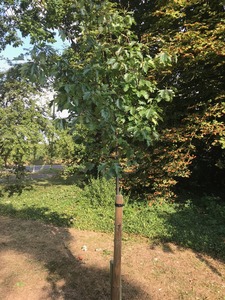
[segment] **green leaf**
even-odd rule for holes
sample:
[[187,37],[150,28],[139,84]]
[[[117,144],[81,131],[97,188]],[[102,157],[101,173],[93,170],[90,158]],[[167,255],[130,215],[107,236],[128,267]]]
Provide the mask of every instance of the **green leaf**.
[[149,64],[148,61],[144,61],[143,64],[143,70],[146,74],[147,73],[149,68]]
[[134,77],[134,75],[130,73],[126,73],[124,76],[125,83],[126,81],[128,83],[132,81]]
[[146,118],[149,119],[152,117],[152,108],[150,108],[146,110]]
[[106,170],[107,164],[108,163],[101,163],[98,167],[98,173],[100,173]]
[[129,84],[125,84],[124,89],[123,87],[124,92],[127,92],[128,91],[130,87]]
[[116,176],[119,176],[121,171],[121,168],[119,164],[117,163],[114,164],[114,169]]
[[168,64],[172,63],[171,62],[171,56],[167,53],[163,52],[162,51],[159,55],[160,62],[165,65]]
[[88,67],[84,69],[83,74],[84,75],[85,75],[91,71],[91,69],[92,68]]
[[112,69],[119,69],[120,65],[118,62],[116,62],[112,65]]
[[146,100],[149,98],[149,95],[147,91],[143,90],[141,90],[140,93]]
[[115,58],[111,58],[107,60],[107,64],[110,65],[114,64],[116,61],[116,59]]
[[175,93],[171,90],[165,89],[164,90],[160,90],[158,94],[159,94],[159,98],[169,102],[170,101],[172,101],[174,94]]
[[109,112],[104,109],[101,110],[101,115],[105,121],[108,121],[109,119]]
[[71,86],[70,84],[66,84],[64,87],[65,90],[68,94],[70,92]]
[[91,94],[91,92],[87,91],[88,92],[84,92],[83,97],[84,100],[88,100],[90,98]]
[[120,110],[122,108],[121,101],[122,100],[118,99],[116,101],[116,105]]

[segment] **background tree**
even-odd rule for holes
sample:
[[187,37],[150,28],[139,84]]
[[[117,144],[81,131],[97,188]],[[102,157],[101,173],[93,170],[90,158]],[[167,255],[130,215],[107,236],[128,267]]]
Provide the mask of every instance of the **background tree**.
[[0,150],[2,162],[5,166],[12,164],[17,167],[21,166],[26,162],[33,159],[37,151],[39,143],[45,143],[45,133],[53,129],[47,113],[38,103],[38,96],[36,88],[28,81],[22,78],[21,77],[19,65],[1,74],[0,79]]
[[[172,86],[176,89],[176,96],[172,104],[164,107],[164,121],[161,125],[159,130],[161,138],[154,147],[149,149],[145,163],[140,161],[137,172],[144,173],[146,189],[155,191],[157,195],[171,196],[170,188],[178,182],[186,184],[190,183],[200,190],[215,192],[224,186],[224,83],[224,28],[224,20],[225,14],[223,2],[214,1],[198,1],[134,1],[120,1],[125,7],[129,6],[135,13],[136,24],[133,28],[144,43],[149,46],[152,55],[162,50],[177,55],[178,61],[169,72],[163,74],[158,82],[163,86],[167,85]],[[183,177],[190,177],[191,181],[180,179]],[[150,181],[145,178],[150,177]]]

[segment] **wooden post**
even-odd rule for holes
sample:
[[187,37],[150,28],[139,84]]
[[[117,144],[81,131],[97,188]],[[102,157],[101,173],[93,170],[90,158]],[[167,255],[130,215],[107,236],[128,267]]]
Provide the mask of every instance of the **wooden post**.
[[123,199],[122,195],[117,194],[116,196],[115,207],[115,222],[114,243],[114,251],[113,270],[112,279],[111,296],[111,300],[120,300],[122,299],[122,295],[121,290],[122,292],[121,285],[121,259],[122,239],[122,226],[123,206]]
[[113,287],[112,289],[113,285],[113,260],[110,260],[110,283],[111,289],[110,293],[111,297],[110,299],[112,300],[112,291]]

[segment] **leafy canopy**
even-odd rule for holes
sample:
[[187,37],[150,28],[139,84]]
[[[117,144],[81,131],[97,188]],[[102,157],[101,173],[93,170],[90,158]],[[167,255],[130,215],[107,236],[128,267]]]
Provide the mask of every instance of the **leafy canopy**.
[[[42,81],[51,79],[57,94],[56,100],[60,109],[68,109],[75,124],[80,123],[85,125],[90,131],[99,133],[104,151],[111,155],[118,144],[122,154],[132,156],[132,149],[135,141],[142,141],[149,145],[158,137],[157,132],[158,123],[161,118],[161,100],[171,101],[174,92],[169,88],[161,89],[157,86],[157,82],[152,74],[159,72],[172,63],[172,57],[165,53],[161,53],[153,57],[149,54],[149,48],[144,46],[133,33],[131,28],[134,24],[134,20],[131,14],[108,1],[73,1],[47,0],[45,1],[3,1],[7,5],[1,7],[2,13],[6,20],[6,25],[10,26],[15,38],[18,29],[25,36],[29,35],[34,46],[29,72],[34,77],[40,74]],[[47,43],[52,42],[57,31],[63,40],[67,40],[71,45],[61,54],[54,53]],[[5,30],[3,36],[8,35]]]

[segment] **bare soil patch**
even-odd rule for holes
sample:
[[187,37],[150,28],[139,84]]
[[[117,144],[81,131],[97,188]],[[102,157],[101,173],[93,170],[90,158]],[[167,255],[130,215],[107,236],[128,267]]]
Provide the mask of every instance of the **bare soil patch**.
[[[0,300],[38,300],[57,299],[98,300],[110,299],[109,262],[113,254],[113,235],[58,227],[47,225],[37,221],[28,221],[0,216]],[[146,299],[160,300],[165,299],[225,299],[225,264],[208,256],[183,249],[171,244],[151,246],[147,240],[138,238],[128,238],[123,241],[122,275],[123,283],[123,300]],[[83,246],[87,246],[87,251],[83,251]]]

